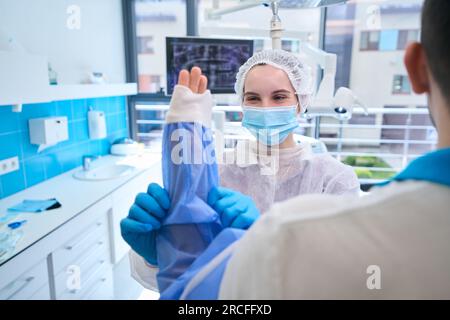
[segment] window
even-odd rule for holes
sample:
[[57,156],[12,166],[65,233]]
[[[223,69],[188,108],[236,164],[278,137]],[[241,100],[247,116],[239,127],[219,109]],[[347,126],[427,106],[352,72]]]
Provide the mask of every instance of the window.
[[138,37],[138,43],[137,41],[138,47],[138,54],[141,55],[147,54],[151,55],[155,54],[154,45],[154,37],[152,36],[141,36],[143,37]]
[[414,41],[418,41],[419,34],[419,30],[384,30],[380,31],[362,31],[361,36],[360,51],[391,51],[404,50],[410,42]]
[[[127,81],[138,83],[138,95],[129,98],[129,115],[131,132],[133,139],[149,144],[155,136],[160,136],[164,117],[164,105],[168,104],[170,97],[165,95],[166,77],[166,58],[165,45],[167,36],[187,36],[187,11],[186,0],[167,0],[163,1],[155,0],[124,0],[123,2],[126,37],[127,63]],[[150,108],[149,105],[162,105],[162,108]]]
[[417,41],[419,40],[419,30],[400,30],[398,39],[397,50],[404,50],[410,42]]
[[[325,43],[325,50],[338,54],[338,66],[336,80],[336,87],[345,86],[350,88],[366,106],[369,111],[367,116],[362,110],[354,110],[354,117],[349,121],[339,122],[333,119],[321,119],[320,134],[332,154],[345,162],[347,158],[359,164],[355,168],[361,180],[371,180],[384,179],[400,170],[416,157],[432,149],[436,143],[436,139],[426,106],[427,102],[426,97],[414,95],[403,63],[404,51],[409,42],[419,40],[422,0],[414,0],[396,1],[356,0],[341,6],[328,7],[327,12]],[[362,163],[370,157],[375,157],[379,167],[369,169],[360,167]]]
[[138,1],[132,1],[132,9],[135,16],[135,23],[137,50],[137,61],[138,83],[139,93],[155,93],[165,90],[166,83],[165,54],[165,37],[172,36],[186,36],[186,5],[185,1],[177,0],[169,0],[164,2],[152,0],[140,0]]
[[395,75],[394,77],[393,84],[393,88],[392,90],[393,94],[411,94],[411,89],[410,82],[407,75]]
[[378,31],[363,31],[361,34],[361,50],[366,51],[377,51],[379,50],[380,42],[380,32]]
[[398,37],[398,30],[383,30],[380,35],[379,50],[380,51],[393,51],[397,49]]

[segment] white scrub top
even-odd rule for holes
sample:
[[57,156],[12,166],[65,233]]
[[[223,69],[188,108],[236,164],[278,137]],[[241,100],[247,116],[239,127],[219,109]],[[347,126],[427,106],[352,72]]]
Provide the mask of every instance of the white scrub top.
[[[360,184],[353,168],[342,163],[326,153],[314,155],[309,144],[305,143],[300,144],[295,147],[286,149],[279,149],[277,153],[270,156],[257,156],[257,143],[248,141],[238,144],[232,155],[224,155],[225,164],[219,164],[220,185],[240,192],[249,196],[254,200],[259,210],[263,213],[271,207],[274,203],[286,200],[300,195],[311,194],[331,194],[340,195],[347,194],[358,195],[360,191]],[[234,163],[227,162],[230,156],[234,159]],[[245,160],[240,161],[241,157]],[[277,168],[272,170],[269,168]]]
[[[222,280],[219,297],[223,299],[450,299],[450,188],[440,184],[412,181],[396,182],[382,188],[377,188],[369,195],[362,198],[315,195],[299,197],[277,204],[251,227],[235,248]],[[447,163],[442,170],[449,170]]]

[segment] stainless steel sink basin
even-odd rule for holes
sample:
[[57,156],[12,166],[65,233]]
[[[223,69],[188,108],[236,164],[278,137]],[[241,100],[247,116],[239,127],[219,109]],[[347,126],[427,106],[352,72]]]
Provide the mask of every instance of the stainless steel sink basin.
[[135,168],[131,166],[125,165],[107,165],[96,168],[93,168],[89,170],[85,171],[86,170],[80,170],[74,173],[73,176],[74,178],[79,180],[96,181],[108,180],[117,178],[125,176],[129,174],[135,170]]

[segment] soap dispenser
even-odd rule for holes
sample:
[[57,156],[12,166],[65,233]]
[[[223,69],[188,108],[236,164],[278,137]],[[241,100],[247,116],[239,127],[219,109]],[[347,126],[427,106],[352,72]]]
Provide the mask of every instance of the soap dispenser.
[[91,107],[88,113],[89,138],[92,139],[102,139],[107,137],[106,119],[105,114],[103,111],[94,111]]

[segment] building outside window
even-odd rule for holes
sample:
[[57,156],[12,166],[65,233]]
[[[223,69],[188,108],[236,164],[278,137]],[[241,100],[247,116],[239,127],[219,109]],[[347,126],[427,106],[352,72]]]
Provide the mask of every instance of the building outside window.
[[404,75],[395,75],[394,77],[393,84],[393,88],[392,90],[393,94],[411,94],[411,87],[410,82],[408,76]]
[[338,54],[338,67],[335,87],[348,86],[368,108],[369,116],[360,109],[350,121],[341,123],[332,119],[325,119],[321,121],[320,135],[330,151],[343,161],[353,165],[362,180],[366,179],[382,180],[394,174],[417,156],[433,149],[436,143],[435,132],[426,109],[427,102],[426,97],[415,95],[412,91],[403,60],[405,49],[410,42],[420,40],[420,18],[423,0],[353,1],[343,6],[328,7],[325,33],[325,50]]

